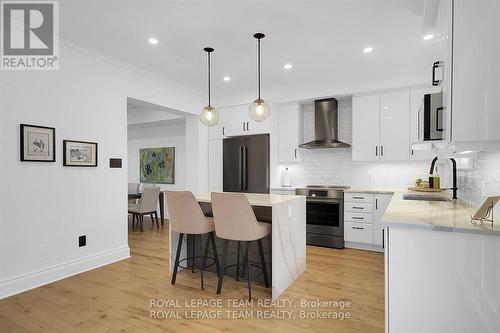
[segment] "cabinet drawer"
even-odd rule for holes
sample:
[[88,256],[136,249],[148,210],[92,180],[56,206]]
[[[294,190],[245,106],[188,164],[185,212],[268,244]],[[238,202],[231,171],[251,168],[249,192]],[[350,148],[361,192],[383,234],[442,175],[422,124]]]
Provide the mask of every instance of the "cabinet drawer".
[[369,213],[346,212],[344,212],[344,213],[344,220],[350,222],[352,222],[373,223],[373,214]]
[[345,241],[351,242],[366,243],[373,243],[373,225],[364,223],[345,222],[344,227],[344,235]]
[[373,203],[357,202],[345,202],[344,204],[344,208],[345,212],[368,213],[372,213],[373,211]]
[[373,203],[374,197],[374,195],[372,194],[360,193],[349,193],[349,192],[344,194],[344,201],[357,202],[364,202]]

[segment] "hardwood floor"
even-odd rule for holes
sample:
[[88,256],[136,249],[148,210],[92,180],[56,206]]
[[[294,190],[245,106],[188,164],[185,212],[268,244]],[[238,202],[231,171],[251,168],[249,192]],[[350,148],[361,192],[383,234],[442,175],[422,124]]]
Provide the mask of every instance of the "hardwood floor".
[[[245,312],[231,313],[230,317],[226,310],[243,311],[249,309],[228,307],[227,301],[247,299],[246,281],[237,282],[233,279],[225,278],[222,296],[215,295],[216,277],[214,273],[205,273],[205,291],[199,290],[199,273],[188,270],[179,272],[176,285],[171,286],[168,270],[168,229],[167,224],[158,230],[151,228],[149,220],[144,220],[144,232],[129,231],[129,241],[132,258],[68,278],[0,301],[0,332],[207,332],[308,332],[384,332],[384,291],[383,254],[349,249],[337,250],[314,247],[307,247],[307,270],[284,294],[280,299],[293,301],[297,308],[291,310],[296,319],[255,319],[258,310],[267,310],[267,314],[290,309],[277,307],[264,309],[254,304],[253,318],[234,319]],[[220,299],[224,306],[218,309],[225,319],[203,319],[186,317],[184,310],[199,310],[195,308],[186,308],[184,302],[193,299],[209,300]],[[311,307],[300,309],[301,299],[330,301],[347,300],[353,304],[351,308],[342,310],[333,307],[317,309]],[[315,310],[328,313],[350,312],[350,319],[299,319],[301,309],[313,314]],[[150,307],[151,299],[178,300],[183,308]],[[262,286],[253,286],[254,301],[266,298],[270,293]],[[179,313],[180,319],[163,319],[151,318],[151,309],[157,317],[163,314]],[[205,307],[205,315],[214,308]]]

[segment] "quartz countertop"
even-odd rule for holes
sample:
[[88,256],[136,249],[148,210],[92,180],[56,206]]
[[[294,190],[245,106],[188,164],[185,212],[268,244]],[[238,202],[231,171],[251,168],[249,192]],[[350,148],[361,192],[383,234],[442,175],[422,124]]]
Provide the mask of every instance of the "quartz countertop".
[[[500,236],[500,222],[476,224],[471,223],[471,217],[478,208],[460,200],[453,200],[445,202],[439,201],[430,201],[406,200],[402,199],[403,194],[411,193],[414,196],[418,192],[396,191],[382,219],[382,224],[386,226],[411,227],[442,231],[497,235]],[[449,194],[445,193],[431,193],[435,196],[438,195],[450,198]],[[422,193],[421,195],[429,195],[429,193]]]
[[357,187],[355,186],[348,189],[344,190],[344,193],[356,193],[377,194],[392,194],[399,191],[405,191],[402,189],[394,189],[379,187]]
[[[266,206],[270,207],[290,201],[302,198],[304,201],[306,196],[289,195],[267,194],[244,193],[248,199],[250,204],[254,206]],[[196,194],[195,197],[199,202],[211,202],[211,198],[210,193],[202,193],[200,194]]]

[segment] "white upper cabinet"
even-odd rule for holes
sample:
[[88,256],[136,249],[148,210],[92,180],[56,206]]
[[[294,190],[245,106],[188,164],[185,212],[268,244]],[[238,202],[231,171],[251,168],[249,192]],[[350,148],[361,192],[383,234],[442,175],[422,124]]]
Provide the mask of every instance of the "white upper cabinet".
[[409,160],[409,91],[398,92],[380,95],[380,160],[396,161]]
[[261,122],[257,122],[251,119],[248,112],[249,105],[246,104],[227,107],[222,108],[224,115],[224,126],[223,130],[224,136],[232,136],[249,135],[270,133],[271,129],[271,118],[276,111],[277,113],[277,108],[275,104],[271,103],[270,102],[271,114],[269,118]]
[[409,91],[403,91],[379,95],[363,96],[357,96],[353,98],[353,134],[352,155],[354,161],[400,161],[409,160]]
[[209,141],[210,140],[214,140],[223,138],[225,134],[225,128],[226,120],[225,113],[224,109],[218,109],[219,115],[219,121],[215,126],[211,127],[208,128]]
[[283,104],[279,105],[278,120],[278,137],[279,147],[278,152],[280,164],[295,163],[300,161],[299,158],[300,156],[298,146],[301,140],[300,134],[301,130],[299,119],[300,119],[300,105],[297,103],[293,103],[289,104]]
[[353,117],[353,132],[352,155],[353,160],[358,161],[374,161],[379,160],[379,98],[378,94],[373,96],[365,96],[353,97],[352,107]]
[[[452,138],[455,143],[466,142],[487,142],[500,149],[500,63],[499,59],[500,49],[500,1],[496,0],[473,1],[467,0],[455,0],[453,47],[453,122]],[[479,151],[484,147],[480,144],[476,147]]]

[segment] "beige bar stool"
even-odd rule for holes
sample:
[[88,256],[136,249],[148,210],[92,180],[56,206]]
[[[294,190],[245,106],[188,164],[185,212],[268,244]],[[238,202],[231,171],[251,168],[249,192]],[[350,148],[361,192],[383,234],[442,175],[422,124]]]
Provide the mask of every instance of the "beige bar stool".
[[[245,259],[248,272],[248,291],[249,299],[251,299],[250,259],[250,241],[257,241],[259,250],[262,271],[266,288],[269,288],[269,282],[261,239],[271,233],[271,224],[268,223],[258,222],[250,204],[247,198],[244,194],[236,193],[217,193],[213,192],[211,195],[216,235],[224,240],[222,260],[222,266],[220,271],[217,289],[217,294],[221,294],[224,273],[227,267],[226,263],[229,241],[231,240],[240,242],[244,240],[246,247]],[[238,250],[237,276],[239,275],[239,252]]]
[[[166,191],[167,203],[170,216],[169,221],[171,230],[175,232],[179,233],[178,245],[172,275],[171,284],[174,285],[176,281],[176,276],[180,261],[191,259],[193,262],[192,272],[194,272],[194,259],[199,258],[200,266],[201,289],[204,290],[203,272],[206,261],[209,244],[208,238],[206,242],[204,254],[202,254],[202,235],[208,234],[212,247],[217,273],[219,275],[219,266],[217,250],[215,243],[213,218],[205,217],[199,204],[192,193],[188,191]],[[193,240],[193,249],[192,256],[181,260],[179,259],[182,246],[182,241],[185,234],[190,235],[194,235]],[[200,244],[199,255],[195,257],[195,249],[196,235],[198,235]]]

